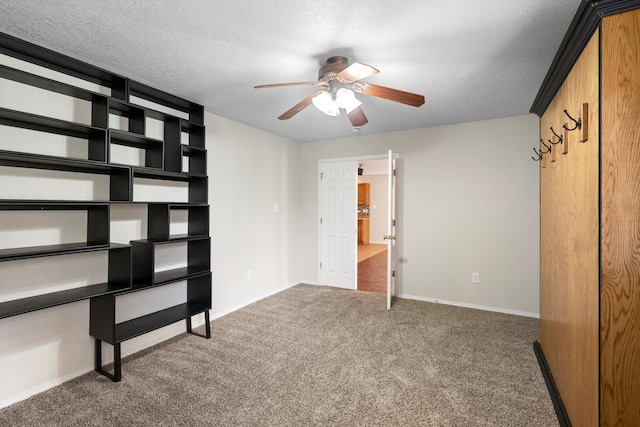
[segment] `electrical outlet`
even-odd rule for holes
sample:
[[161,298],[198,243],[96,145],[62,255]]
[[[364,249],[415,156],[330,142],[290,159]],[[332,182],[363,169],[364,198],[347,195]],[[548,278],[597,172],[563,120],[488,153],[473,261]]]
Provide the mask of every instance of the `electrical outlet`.
[[472,283],[480,283],[480,277],[479,273],[472,273]]
[[247,273],[247,280],[252,280],[253,276],[253,274],[252,270],[248,270]]

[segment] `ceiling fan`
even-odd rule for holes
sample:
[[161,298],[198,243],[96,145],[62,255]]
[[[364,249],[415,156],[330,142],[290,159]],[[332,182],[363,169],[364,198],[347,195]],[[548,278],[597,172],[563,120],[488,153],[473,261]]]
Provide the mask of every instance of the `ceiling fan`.
[[289,119],[312,103],[321,111],[330,116],[340,116],[340,110],[344,109],[353,127],[357,128],[369,122],[360,106],[361,102],[355,97],[355,93],[373,96],[417,107],[425,103],[425,96],[381,86],[359,81],[379,72],[376,68],[357,62],[349,64],[348,59],[342,56],[334,56],[327,59],[326,64],[319,69],[317,81],[271,84],[255,86],[255,88],[265,88],[291,86],[323,86],[324,88],[311,94],[277,118],[281,120]]

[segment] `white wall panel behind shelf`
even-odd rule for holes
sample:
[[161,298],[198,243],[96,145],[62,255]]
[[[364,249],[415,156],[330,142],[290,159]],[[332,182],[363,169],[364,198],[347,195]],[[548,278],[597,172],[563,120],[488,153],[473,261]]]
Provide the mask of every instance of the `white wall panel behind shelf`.
[[104,201],[109,200],[109,176],[103,175],[62,171],[0,166],[0,199],[6,199],[61,200]]
[[[27,85],[17,82],[0,78],[0,107],[49,117],[53,118],[87,125],[91,125],[91,103],[88,101]],[[43,98],[49,100],[49,102],[43,102]]]
[[2,276],[2,283],[0,287],[0,302],[29,297],[54,292],[77,288],[89,285],[107,282],[107,266],[108,256],[106,252],[91,252],[77,254],[19,260],[3,262],[0,268],[0,272]]

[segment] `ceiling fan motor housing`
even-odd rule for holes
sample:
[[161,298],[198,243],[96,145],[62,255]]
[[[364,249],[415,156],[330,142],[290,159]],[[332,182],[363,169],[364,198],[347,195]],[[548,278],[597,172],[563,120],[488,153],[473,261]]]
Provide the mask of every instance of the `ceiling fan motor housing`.
[[349,66],[348,58],[341,56],[334,56],[327,59],[326,64],[319,69],[318,76],[318,81],[329,82],[336,79],[338,73],[339,73]]

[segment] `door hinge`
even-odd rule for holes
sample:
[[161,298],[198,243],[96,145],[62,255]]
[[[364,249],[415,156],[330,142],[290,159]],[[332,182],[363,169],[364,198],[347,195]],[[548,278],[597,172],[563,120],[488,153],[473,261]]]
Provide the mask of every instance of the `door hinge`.
[[393,169],[393,176],[396,176],[397,174],[397,169]]
[[322,267],[322,262],[318,263],[320,264],[320,270]]
[[393,223],[394,228],[396,225],[396,221],[394,218]]
[[322,171],[320,174],[320,178],[322,181],[324,173]]
[[322,218],[320,218],[320,224],[324,223],[323,222]]
[[395,277],[395,273],[396,273],[394,269],[392,272],[392,277]]

